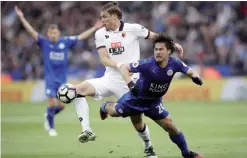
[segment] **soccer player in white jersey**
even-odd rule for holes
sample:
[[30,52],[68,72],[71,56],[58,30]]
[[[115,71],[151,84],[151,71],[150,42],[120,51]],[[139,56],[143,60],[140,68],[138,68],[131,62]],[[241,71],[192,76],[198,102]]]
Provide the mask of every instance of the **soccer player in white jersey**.
[[[78,96],[75,100],[75,105],[77,114],[81,123],[83,130],[82,134],[78,136],[79,141],[83,143],[88,141],[95,140],[96,136],[92,131],[90,127],[89,120],[89,111],[88,104],[84,96],[91,96],[98,100],[110,96],[115,96],[119,98],[129,90],[118,69],[122,63],[128,63],[139,60],[140,56],[139,39],[154,39],[157,35],[157,34],[148,30],[144,27],[138,24],[134,24],[126,23],[120,21],[122,17],[122,13],[117,4],[113,2],[109,2],[103,6],[101,12],[101,16],[104,27],[95,32],[95,42],[102,64],[107,68],[103,77],[89,80],[83,82],[75,86]],[[131,121],[138,132],[138,134],[144,142],[145,146],[145,153],[148,155],[155,156],[153,149],[151,144],[150,137],[148,126],[144,126],[142,122],[137,122],[135,117],[131,117]],[[179,52],[182,57],[183,54],[183,49],[179,44],[175,44],[175,47]],[[132,77],[137,79],[139,77],[135,73]]]

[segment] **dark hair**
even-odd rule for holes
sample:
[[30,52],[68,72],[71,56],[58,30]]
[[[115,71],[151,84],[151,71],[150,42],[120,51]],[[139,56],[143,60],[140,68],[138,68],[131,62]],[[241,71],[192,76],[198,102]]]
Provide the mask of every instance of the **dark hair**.
[[174,52],[175,48],[173,40],[171,37],[165,35],[167,34],[163,33],[159,33],[155,39],[154,38],[153,44],[153,48],[155,48],[155,44],[158,43],[165,43],[166,46],[168,50],[172,51],[171,52],[170,54],[172,54]]
[[48,26],[48,30],[51,29],[59,29],[58,25],[56,24],[51,24]]
[[123,19],[122,18],[122,13],[120,8],[119,7],[117,2],[110,2],[106,4],[102,7],[101,11],[102,10],[103,11],[107,11],[110,15],[115,14],[118,16],[119,20]]

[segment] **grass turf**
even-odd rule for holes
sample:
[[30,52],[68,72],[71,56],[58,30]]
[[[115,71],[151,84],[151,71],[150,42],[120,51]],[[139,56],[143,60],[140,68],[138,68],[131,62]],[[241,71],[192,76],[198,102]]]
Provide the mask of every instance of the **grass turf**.
[[[2,103],[1,116],[2,132],[1,143],[2,151],[1,153],[3,158],[94,158],[105,158],[109,157],[124,158],[136,158],[144,156],[142,143],[136,133],[128,119],[116,118],[111,118],[101,122],[98,112],[100,103],[89,99],[90,109],[90,116],[92,128],[97,135],[97,141],[84,144],[80,144],[77,139],[78,134],[82,131],[73,105],[68,105],[64,111],[56,116],[56,128],[58,133],[58,137],[49,137],[47,132],[43,129],[43,116],[46,104],[15,103]],[[164,104],[171,114],[176,124],[184,133],[191,150],[200,152],[207,158],[247,158],[247,102],[205,102],[190,101],[186,102],[165,102]],[[153,145],[159,158],[181,158],[180,152],[175,144],[172,143],[166,133],[150,119],[144,118],[150,129]]]

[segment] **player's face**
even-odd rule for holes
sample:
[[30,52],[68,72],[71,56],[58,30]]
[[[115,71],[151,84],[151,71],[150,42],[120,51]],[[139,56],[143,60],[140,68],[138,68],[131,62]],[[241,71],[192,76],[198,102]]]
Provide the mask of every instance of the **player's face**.
[[48,37],[52,42],[56,42],[58,39],[60,35],[60,31],[57,29],[48,29],[47,35]]
[[156,43],[154,49],[154,55],[155,59],[157,62],[161,62],[167,59],[170,53],[170,50],[168,50],[165,44],[166,43]]
[[113,24],[114,24],[117,19],[117,16],[115,14],[111,15],[106,11],[102,11],[101,14],[101,19],[105,28],[108,29],[110,29]]

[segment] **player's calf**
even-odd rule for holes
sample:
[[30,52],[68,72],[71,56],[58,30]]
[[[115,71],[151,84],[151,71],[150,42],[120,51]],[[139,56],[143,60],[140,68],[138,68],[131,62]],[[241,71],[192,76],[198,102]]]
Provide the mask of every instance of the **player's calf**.
[[193,155],[194,152],[191,152],[188,147],[187,142],[184,135],[175,125],[172,121],[171,117],[169,116],[166,117],[166,118],[159,120],[155,120],[156,124],[157,123],[164,129],[169,133],[169,136],[172,142],[176,144],[181,151],[183,157],[186,158],[202,158],[197,156],[199,155],[197,154]]

